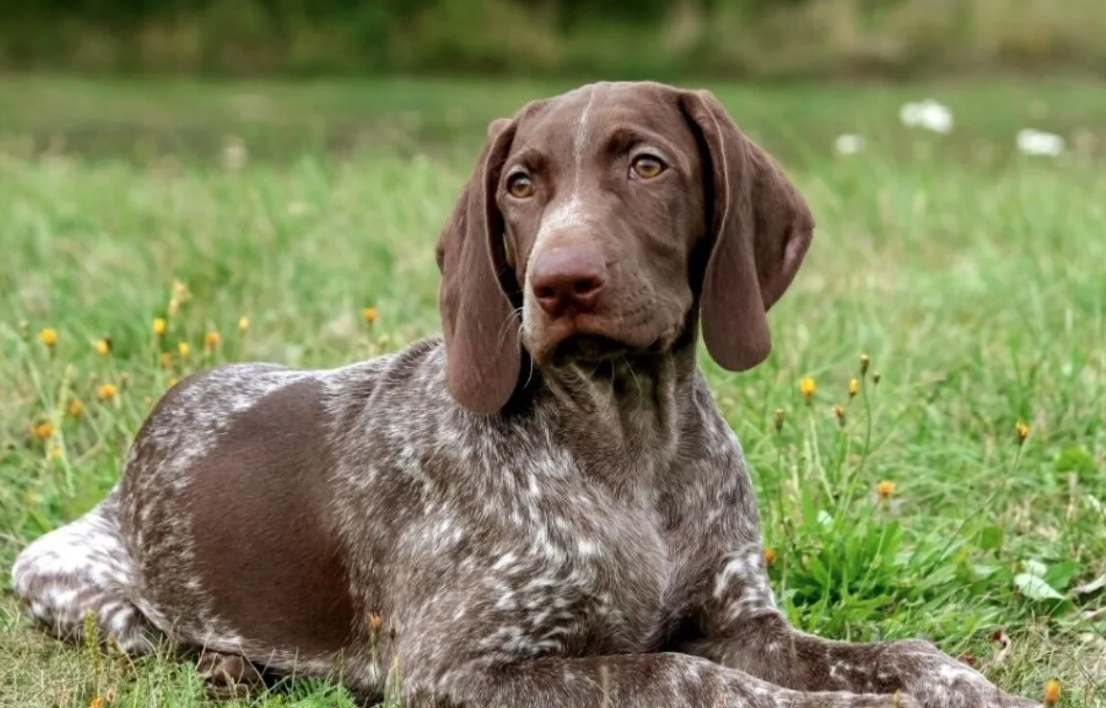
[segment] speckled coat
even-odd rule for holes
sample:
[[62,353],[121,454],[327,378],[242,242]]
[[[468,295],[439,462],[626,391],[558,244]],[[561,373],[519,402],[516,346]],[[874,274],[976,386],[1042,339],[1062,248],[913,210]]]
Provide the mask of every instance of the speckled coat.
[[[577,706],[915,706],[958,708],[1030,706],[923,641],[854,644],[827,641],[793,629],[776,607],[766,577],[757,507],[738,439],[720,415],[695,360],[701,338],[716,361],[733,371],[749,368],[768,355],[767,309],[784,293],[805,253],[814,225],[804,203],[767,155],[743,136],[712,95],[648,83],[592,85],[527,106],[511,120],[498,121],[439,244],[444,338],[422,341],[400,352],[333,370],[310,371],[258,364],[229,365],[183,380],[158,403],[135,440],[121,483],[87,515],[29,544],[14,566],[14,585],[33,615],[61,636],[74,636],[91,610],[105,633],[130,652],[146,652],[161,639],[281,672],[335,677],[371,699],[390,693],[413,705],[573,708]],[[550,254],[566,248],[599,267],[604,294],[593,312],[544,305],[533,274]]]

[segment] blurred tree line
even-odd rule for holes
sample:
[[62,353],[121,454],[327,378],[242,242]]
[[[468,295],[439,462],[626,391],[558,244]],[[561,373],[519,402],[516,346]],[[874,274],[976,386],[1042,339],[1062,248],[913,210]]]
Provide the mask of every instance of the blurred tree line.
[[278,74],[418,72],[541,75],[589,75],[663,78],[688,74],[751,77],[907,76],[916,74],[1048,70],[1106,74],[1106,7],[1101,0],[689,0],[113,0],[0,0],[0,69],[59,69],[92,72],[153,72],[197,74]]

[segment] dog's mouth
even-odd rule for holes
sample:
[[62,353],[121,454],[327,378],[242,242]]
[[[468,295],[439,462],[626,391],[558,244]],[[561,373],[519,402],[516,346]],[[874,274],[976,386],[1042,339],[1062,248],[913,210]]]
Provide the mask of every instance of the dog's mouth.
[[585,327],[574,328],[545,333],[544,341],[530,342],[536,346],[528,347],[536,365],[557,367],[575,364],[589,364],[632,359],[663,354],[671,347],[674,337],[667,332],[662,333],[630,332],[623,334],[614,334]]
[[568,336],[554,347],[550,360],[554,366],[580,362],[595,363],[612,360],[627,356],[660,351],[660,342],[656,341],[644,348],[604,335],[580,333]]

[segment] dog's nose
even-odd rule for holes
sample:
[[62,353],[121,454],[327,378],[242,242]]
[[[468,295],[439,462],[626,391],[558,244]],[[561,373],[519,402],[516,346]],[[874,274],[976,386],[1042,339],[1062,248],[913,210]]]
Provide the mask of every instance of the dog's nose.
[[562,249],[545,254],[534,263],[531,284],[533,294],[544,311],[553,316],[558,316],[567,312],[580,313],[591,311],[595,306],[599,296],[606,284],[607,273],[605,265],[599,254],[581,249]]

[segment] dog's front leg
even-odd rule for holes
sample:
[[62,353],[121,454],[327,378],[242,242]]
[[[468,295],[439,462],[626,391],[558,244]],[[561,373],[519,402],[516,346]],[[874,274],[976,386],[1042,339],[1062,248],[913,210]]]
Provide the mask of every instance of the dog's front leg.
[[1002,691],[974,669],[946,655],[929,641],[911,640],[859,643],[832,641],[796,630],[774,606],[759,544],[747,543],[742,550],[720,558],[709,595],[705,595],[695,619],[702,636],[675,647],[782,686],[798,691],[845,691],[886,694],[900,691],[916,698],[925,708],[1028,708],[1038,704]]
[[[403,689],[408,705],[424,707],[447,705],[462,708],[513,708],[525,706],[548,708],[674,708],[678,706],[686,708],[892,708],[895,696],[841,692],[803,692],[781,688],[732,668],[684,654],[660,653],[569,658],[550,657],[505,664],[501,661],[475,660],[439,674],[436,681],[424,681],[418,676],[408,676]],[[899,707],[917,708],[918,704],[909,696],[898,696]]]

